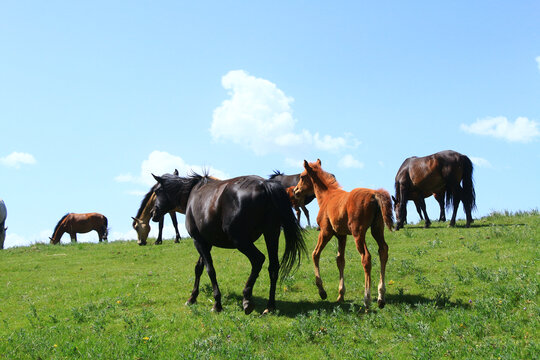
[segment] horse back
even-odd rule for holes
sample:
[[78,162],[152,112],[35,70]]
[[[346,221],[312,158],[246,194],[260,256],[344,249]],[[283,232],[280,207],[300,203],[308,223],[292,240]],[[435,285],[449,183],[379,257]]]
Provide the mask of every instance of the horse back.
[[186,211],[186,227],[191,236],[195,236],[199,234],[213,245],[225,248],[233,248],[238,247],[233,242],[234,235],[241,233],[254,241],[261,236],[268,213],[270,202],[267,196],[264,184],[266,180],[257,176],[244,176],[231,179],[210,182],[195,187],[191,192]]
[[103,215],[99,213],[84,213],[80,214],[72,213],[68,215],[65,221],[68,231],[66,232],[73,232],[84,233],[89,232],[93,230],[101,229],[103,226],[107,227],[107,218]]

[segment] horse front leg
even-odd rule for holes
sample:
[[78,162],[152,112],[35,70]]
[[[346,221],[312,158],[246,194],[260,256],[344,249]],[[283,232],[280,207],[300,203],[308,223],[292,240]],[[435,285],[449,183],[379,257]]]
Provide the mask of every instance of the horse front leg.
[[459,186],[452,191],[454,191],[453,202],[453,211],[451,219],[449,225],[450,227],[454,227],[456,222],[456,218],[459,205],[461,196],[461,187]]
[[76,233],[70,233],[71,240],[72,244],[73,242],[77,242],[77,238]]
[[321,230],[318,237],[318,241],[316,246],[312,254],[312,258],[314,265],[315,279],[315,283],[318,288],[320,297],[324,300],[327,298],[327,294],[324,288],[322,279],[320,275],[319,260],[320,262],[320,255],[322,251],[325,247],[330,239],[331,239],[333,235],[327,228],[328,224],[325,228],[321,227]]
[[194,286],[190,297],[186,303],[186,305],[192,305],[196,303],[199,292],[200,279],[204,268],[204,262],[202,256],[200,256],[195,266],[195,277]]
[[418,200],[419,204],[421,209],[424,214],[425,224],[424,228],[429,228],[431,224],[431,222],[428,216],[426,208],[425,199],[421,198],[423,199]]
[[180,234],[179,234],[177,217],[176,216],[176,212],[172,211],[174,212],[170,212],[170,216],[175,230],[175,233],[176,237],[174,242],[177,243],[179,243],[181,238]]
[[154,241],[154,245],[158,245],[162,244],[162,234],[164,223],[164,217],[161,217],[158,223],[158,228],[159,226],[158,232],[158,236],[155,242]]
[[213,263],[212,257],[210,252],[212,247],[208,245],[207,246],[205,242],[200,240],[201,239],[194,238],[194,242],[195,246],[203,260],[212,285],[213,290],[213,294],[215,302],[211,311],[222,312],[221,293],[217,281],[216,272]]

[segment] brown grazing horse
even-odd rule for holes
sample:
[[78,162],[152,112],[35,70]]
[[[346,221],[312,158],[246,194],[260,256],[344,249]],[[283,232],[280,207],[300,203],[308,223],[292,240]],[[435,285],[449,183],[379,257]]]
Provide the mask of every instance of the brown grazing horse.
[[337,182],[335,177],[321,168],[321,160],[311,163],[304,161],[305,170],[301,175],[300,180],[294,191],[298,195],[314,193],[320,206],[317,221],[321,229],[319,235],[317,244],[312,254],[315,270],[316,284],[322,299],[326,299],[327,295],[320,275],[319,264],[320,254],[332,237],[336,236],[338,240],[338,253],[336,259],[340,277],[338,302],[344,301],[345,291],[344,278],[345,256],[345,250],[347,235],[352,234],[355,240],[357,250],[361,254],[365,275],[365,283],[364,302],[367,309],[371,301],[371,256],[366,244],[365,239],[367,230],[371,227],[371,234],[377,242],[381,266],[380,281],[378,287],[378,306],[382,309],[385,305],[385,269],[388,258],[388,246],[384,238],[384,224],[391,230],[393,226],[392,204],[389,193],[383,189],[376,190],[361,188],[354,189],[350,192],[344,191]]
[[[139,208],[136,216],[132,217],[133,221],[132,226],[137,233],[139,246],[146,245],[148,236],[151,229],[150,220],[152,216],[151,212],[155,202],[156,197],[155,194],[155,190],[159,185],[157,182],[144,197]],[[178,220],[177,222],[176,212],[180,212],[177,208],[169,213],[174,227],[176,236],[175,239],[175,243],[179,243],[181,238],[178,228]],[[164,222],[164,216],[158,221],[158,236],[153,245],[158,245],[162,244],[162,233]],[[172,175],[178,176],[179,172],[176,168]]]
[[431,223],[425,210],[425,198],[434,194],[441,194],[446,192],[446,207],[453,206],[453,213],[449,226],[455,226],[456,217],[459,201],[463,203],[466,216],[466,228],[473,222],[471,211],[475,208],[475,192],[473,182],[473,166],[471,160],[466,156],[454,151],[449,150],[422,157],[412,157],[405,160],[398,171],[395,180],[395,190],[396,194],[394,198],[396,217],[396,230],[402,228],[406,220],[407,211],[406,206],[408,199],[419,203],[424,214],[427,228]]
[[[280,182],[286,189],[292,186],[294,188],[298,182],[300,178],[300,174],[286,175],[275,169],[273,174],[269,176],[269,180],[274,180]],[[296,199],[296,207],[293,203],[293,207],[297,214],[298,222],[300,222],[300,208],[303,212],[307,220],[308,227],[311,227],[309,215],[309,211],[305,206],[312,202],[315,197],[313,194],[305,196],[301,198]],[[292,197],[290,197],[290,198],[292,203]]]
[[50,239],[50,244],[55,244],[59,243],[61,238],[64,233],[70,234],[72,243],[77,241],[76,234],[79,233],[86,233],[94,230],[98,233],[99,243],[103,240],[107,241],[108,228],[107,230],[108,220],[104,215],[97,213],[85,213],[83,214],[69,213],[64,215],[57,224],[54,230],[53,235]]

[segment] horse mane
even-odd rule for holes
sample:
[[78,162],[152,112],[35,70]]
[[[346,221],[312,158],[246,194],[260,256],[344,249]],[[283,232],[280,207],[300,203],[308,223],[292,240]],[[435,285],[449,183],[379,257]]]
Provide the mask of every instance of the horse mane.
[[339,189],[342,187],[341,186],[338,182],[335,176],[332,174],[323,170],[318,164],[314,163],[310,163],[309,165],[314,172],[317,173],[319,181],[320,181],[322,185],[326,187],[328,189]]
[[161,182],[161,185],[166,192],[172,195],[176,199],[187,197],[190,193],[194,186],[200,183],[205,184],[211,181],[215,181],[216,179],[210,176],[207,170],[203,170],[203,176],[193,171],[186,177],[181,177],[169,174],[164,174],[161,178],[166,181]]
[[270,175],[269,174],[269,179],[273,179],[278,176],[282,176],[286,175],[278,170],[274,170],[274,173]]
[[154,192],[159,184],[157,182],[156,185],[155,183],[146,195],[145,195],[137,212],[136,218],[139,219],[144,209],[147,205]]
[[55,235],[57,231],[60,226],[67,216],[71,214],[70,213],[66,213],[59,221],[56,225],[53,232],[53,237],[54,235],[54,233]]

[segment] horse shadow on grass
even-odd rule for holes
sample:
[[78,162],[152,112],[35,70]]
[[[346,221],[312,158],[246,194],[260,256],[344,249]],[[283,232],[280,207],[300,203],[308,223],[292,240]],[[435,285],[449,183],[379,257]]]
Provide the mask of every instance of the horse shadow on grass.
[[[319,312],[329,312],[339,311],[345,313],[349,313],[366,314],[366,309],[363,303],[363,299],[355,299],[347,300],[341,303],[329,300],[299,301],[276,300],[276,311],[273,316],[283,316],[291,318],[295,318],[299,315],[306,315],[314,311]],[[442,310],[446,308],[455,308],[470,309],[470,305],[461,301],[451,301],[447,300],[443,301],[417,294],[390,294],[386,293],[386,307],[397,306],[406,304],[412,307],[417,307],[427,305],[432,305]],[[266,307],[267,302],[267,298],[256,296],[251,297],[255,305],[254,313],[261,315]],[[243,295],[236,293],[225,296],[227,303],[237,305],[239,310],[241,307]],[[378,309],[376,299],[373,300],[370,308],[367,312],[372,313],[376,313],[385,309]]]

